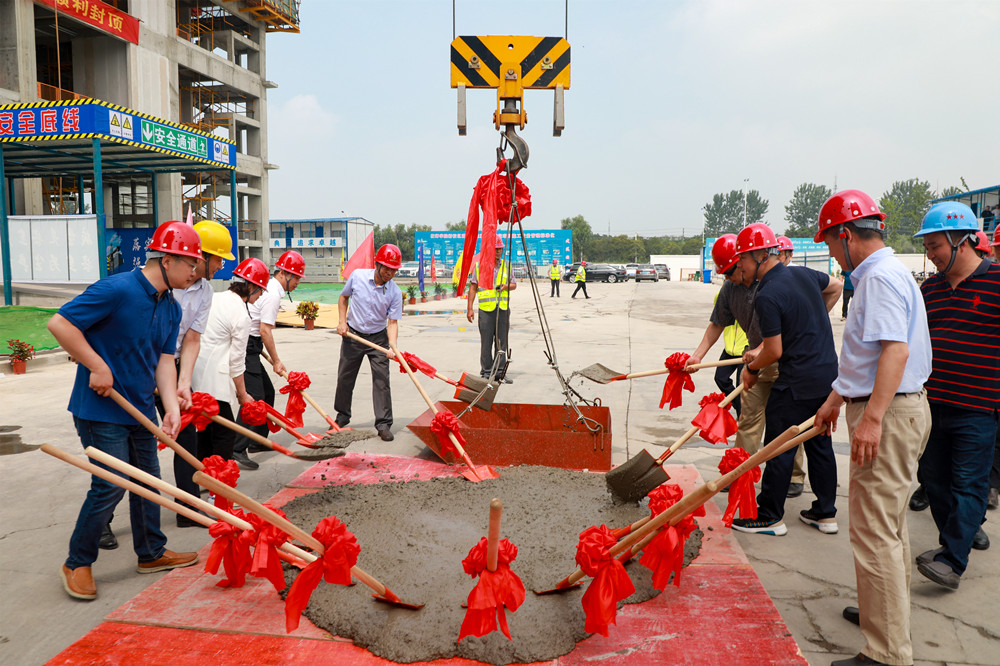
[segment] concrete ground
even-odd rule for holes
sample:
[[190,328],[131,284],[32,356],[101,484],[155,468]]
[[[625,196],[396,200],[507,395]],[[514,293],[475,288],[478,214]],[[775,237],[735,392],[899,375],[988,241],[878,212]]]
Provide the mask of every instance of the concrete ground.
[[[116,551],[103,551],[94,569],[100,597],[91,603],[72,600],[63,591],[57,574],[89,479],[84,473],[36,450],[0,458],[0,587],[0,664],[42,664],[101,622],[102,618],[163,575],[136,575],[125,502],[120,505],[113,524],[121,545]],[[678,282],[588,284],[592,302],[570,298],[565,284],[561,299],[550,299],[544,282],[542,301],[556,346],[558,365],[566,374],[597,362],[622,372],[657,369],[673,351],[690,352],[700,341],[717,287]],[[786,504],[787,537],[736,535],[810,664],[822,665],[857,652],[863,643],[858,629],[841,618],[841,608],[856,601],[853,561],[848,537],[846,427],[842,426],[834,436],[840,474],[839,535],[823,535],[793,517],[812,500],[809,491]],[[1000,546],[985,552],[974,551],[960,590],[951,593],[912,572],[912,630],[917,664],[1000,664],[1000,553]],[[677,410],[658,409],[662,377],[601,385],[576,377],[571,384],[585,396],[600,399],[612,412],[615,465],[647,447],[655,456],[687,429],[701,395],[716,390],[710,370],[695,374],[696,389]],[[83,455],[66,406],[75,368],[71,363],[30,364],[27,375],[0,377],[0,425],[22,425],[16,433],[28,444],[52,443],[74,454]],[[476,371],[479,343],[477,327],[464,321],[464,301],[453,299],[411,307],[438,313],[406,316],[401,324],[401,348],[419,355],[449,376]],[[561,404],[559,386],[542,353],[544,345],[527,284],[515,292],[511,335],[513,384],[502,387],[498,401]],[[311,396],[327,410],[332,410],[339,342],[334,331],[281,328],[276,334],[282,359],[291,369],[307,371],[312,379]],[[426,407],[407,377],[394,374],[392,381],[396,441],[369,440],[355,445],[352,450],[413,455],[426,452],[421,442],[404,427]],[[262,463],[260,470],[242,473],[239,488],[256,499],[267,499],[310,464],[273,453],[253,454]],[[722,449],[695,439],[677,451],[675,462],[694,464],[706,479],[716,476]],[[196,550],[208,541],[205,529],[177,529],[171,512],[163,511],[163,524],[172,550]],[[914,554],[936,546],[936,532],[928,512],[910,514],[910,532]],[[355,427],[372,426],[369,370],[363,369],[354,400]],[[424,386],[435,400],[452,398],[452,387],[423,378]],[[306,411],[306,430],[322,432],[325,424],[315,412]],[[159,454],[164,477],[172,480],[171,452]],[[994,519],[984,526],[994,541],[1000,538]],[[706,655],[706,663],[727,663],[724,655]],[[838,341],[843,327],[837,315],[832,322]],[[291,446],[291,437],[281,433],[275,441]]]

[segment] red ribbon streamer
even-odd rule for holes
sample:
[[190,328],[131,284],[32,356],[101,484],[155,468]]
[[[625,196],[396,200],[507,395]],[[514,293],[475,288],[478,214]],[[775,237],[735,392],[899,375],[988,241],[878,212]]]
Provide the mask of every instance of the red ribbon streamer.
[[433,417],[430,427],[431,432],[437,436],[441,445],[441,450],[442,456],[450,453],[458,457],[459,453],[449,437],[449,433],[453,434],[463,449],[466,447],[466,441],[459,431],[461,425],[457,418],[453,413],[446,411],[440,411]]
[[[277,553],[277,547],[288,541],[288,536],[281,530],[267,522],[255,514],[250,514],[247,519],[253,527],[255,536],[255,543],[251,566],[249,573],[256,577],[263,577],[269,580],[278,592],[282,591],[286,585],[279,557]],[[279,515],[285,517],[284,512],[264,504]]]
[[[240,474],[238,464],[233,460],[227,460],[217,455],[213,455],[203,460],[204,467],[201,471],[206,475],[211,477],[221,482],[230,487],[236,487]],[[215,507],[229,512],[232,505],[230,501],[221,495],[215,494]]]
[[727,397],[722,393],[709,393],[698,402],[702,409],[690,423],[700,429],[700,436],[707,441],[714,444],[728,444],[728,437],[734,435],[738,429],[737,422],[730,412],[731,403],[722,408],[718,405]]
[[474,577],[478,576],[479,580],[469,595],[467,601],[468,608],[460,630],[459,642],[467,635],[482,636],[497,630],[498,624],[500,629],[507,638],[511,639],[505,609],[515,613],[525,599],[525,588],[523,582],[510,568],[510,563],[516,559],[518,548],[507,539],[499,540],[498,558],[496,570],[491,572],[487,568],[487,556],[488,540],[484,536],[469,552],[462,564],[466,573]]
[[[245,583],[245,579],[251,565],[252,557],[250,546],[252,542],[252,532],[245,532],[239,528],[220,520],[212,524],[209,528],[209,534],[214,540],[209,554],[206,560],[205,573],[216,574],[221,563],[224,569],[225,575],[215,586],[222,587],[242,587]],[[231,512],[234,516],[246,520],[244,513],[238,509]]]
[[[192,406],[181,412],[181,419],[178,434],[193,423],[197,431],[202,431],[212,422],[210,417],[219,414],[219,407],[217,401],[210,394],[202,392],[193,392],[192,397]],[[158,450],[163,450],[168,445],[158,441]]]
[[336,516],[329,516],[320,521],[312,535],[324,545],[324,552],[318,559],[306,566],[295,579],[285,600],[286,632],[294,631],[299,625],[300,617],[321,578],[330,584],[351,585],[351,569],[356,563],[361,549],[355,537]]
[[[752,519],[757,517],[757,508],[754,484],[761,479],[761,471],[758,465],[741,475],[730,486],[728,497],[728,505],[723,517],[724,524],[728,527],[732,527],[732,522],[738,509],[741,518]],[[735,469],[751,456],[742,448],[731,448],[726,451],[718,467],[720,473],[726,474]]]
[[[673,525],[669,525],[659,530],[656,535],[644,549],[639,563],[653,571],[652,580],[655,589],[663,590],[668,583],[672,573],[674,585],[679,587],[684,555],[684,545],[687,538],[697,527],[693,516],[706,516],[703,504]],[[649,493],[651,515],[655,517],[684,497],[683,492],[678,484],[663,484]]]
[[285,419],[296,428],[302,427],[304,425],[302,417],[306,407],[306,402],[301,392],[307,389],[311,384],[310,377],[304,372],[289,372],[287,379],[287,384],[280,389],[280,393],[289,395],[284,415]]
[[681,405],[683,389],[694,393],[694,383],[689,373],[683,371],[691,355],[680,352],[677,352],[668,357],[664,364],[669,371],[664,386],[660,404],[660,409],[669,401],[669,409],[671,410]]
[[258,400],[245,403],[241,406],[240,417],[244,422],[252,426],[258,426],[266,423],[270,432],[275,433],[281,430],[281,426],[268,419],[267,414],[274,416],[290,427],[293,427],[281,413],[263,400]]
[[[408,352],[402,352],[402,355],[412,370],[418,370],[429,377],[434,378],[437,372],[435,368],[425,361],[413,354]],[[401,362],[399,368],[401,373],[405,374],[406,371]]]
[[612,531],[605,525],[589,527],[581,533],[577,549],[576,560],[585,574],[594,578],[582,598],[582,604],[586,615],[585,626],[586,631],[608,636],[608,626],[615,623],[618,602],[634,593],[634,587],[621,562],[610,556],[609,550],[617,541]]

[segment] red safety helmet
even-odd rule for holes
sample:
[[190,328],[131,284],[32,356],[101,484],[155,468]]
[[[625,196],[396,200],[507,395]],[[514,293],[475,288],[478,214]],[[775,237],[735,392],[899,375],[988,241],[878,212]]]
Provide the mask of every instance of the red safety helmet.
[[193,227],[179,221],[168,221],[158,227],[155,231],[148,249],[151,252],[190,257],[196,259],[202,259],[200,237]]
[[504,248],[504,242],[502,237],[498,235],[496,236],[495,237],[495,249],[500,249]]
[[990,246],[996,246],[1000,245],[1000,225],[998,225],[993,234],[993,240]]
[[586,261],[581,261],[581,265],[583,266],[587,266],[588,265]]
[[[858,227],[875,229],[880,231],[885,229],[884,221],[887,216],[880,211],[876,202],[867,194],[859,190],[845,190],[835,194],[826,201],[821,208],[818,223],[818,232],[814,238],[814,242],[821,243],[827,229],[843,224],[849,221],[854,222]],[[860,218],[878,216],[878,221],[863,222],[859,223]]]
[[779,246],[778,241],[772,229],[767,225],[763,223],[752,223],[739,232],[737,239],[737,252],[741,254],[745,252],[775,247]]
[[724,274],[737,263],[739,256],[737,249],[737,236],[734,234],[724,234],[717,239],[713,245],[711,253],[713,261],[715,264],[717,273]]
[[777,238],[779,251],[794,251],[793,243],[792,243],[791,239],[786,236],[778,236]]
[[234,270],[232,274],[264,289],[268,288],[269,272],[267,267],[261,259],[253,258],[249,258],[242,261]]
[[400,249],[395,244],[385,244],[378,249],[375,258],[375,262],[383,265],[388,268],[397,270],[401,268],[402,264],[402,257]]
[[279,258],[275,264],[276,268],[300,277],[304,277],[305,265],[305,261],[300,253],[290,250],[283,253]]
[[552,262],[553,265],[557,265],[558,262],[557,259],[553,259]]
[[977,239],[977,243],[974,249],[988,254],[992,252],[990,241],[984,231],[979,230],[975,234]]

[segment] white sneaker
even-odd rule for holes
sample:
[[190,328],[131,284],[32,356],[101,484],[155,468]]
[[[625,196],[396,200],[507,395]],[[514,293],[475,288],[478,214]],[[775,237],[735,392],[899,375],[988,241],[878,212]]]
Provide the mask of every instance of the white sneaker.
[[835,518],[817,518],[812,514],[810,510],[802,510],[799,516],[801,521],[806,524],[814,527],[824,534],[838,534],[839,528]]

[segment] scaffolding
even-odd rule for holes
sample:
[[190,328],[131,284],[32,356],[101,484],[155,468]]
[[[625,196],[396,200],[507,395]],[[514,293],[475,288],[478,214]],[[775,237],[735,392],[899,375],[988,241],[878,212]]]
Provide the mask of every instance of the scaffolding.
[[241,7],[239,11],[250,13],[253,18],[266,24],[266,32],[284,32],[299,33],[299,0],[245,0],[246,7]]

